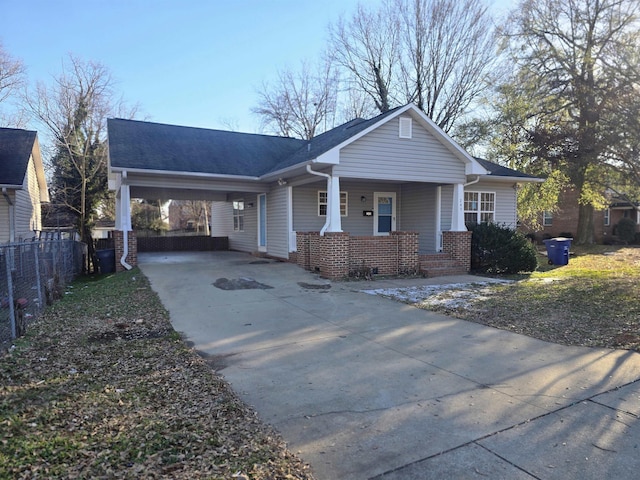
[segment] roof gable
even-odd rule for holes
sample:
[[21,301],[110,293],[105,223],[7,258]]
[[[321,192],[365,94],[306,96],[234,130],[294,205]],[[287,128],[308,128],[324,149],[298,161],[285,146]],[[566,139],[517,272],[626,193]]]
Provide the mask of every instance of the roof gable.
[[35,131],[31,131],[18,129],[0,128],[0,185],[8,186],[21,187],[24,181],[27,170],[28,164],[36,142],[37,134]]

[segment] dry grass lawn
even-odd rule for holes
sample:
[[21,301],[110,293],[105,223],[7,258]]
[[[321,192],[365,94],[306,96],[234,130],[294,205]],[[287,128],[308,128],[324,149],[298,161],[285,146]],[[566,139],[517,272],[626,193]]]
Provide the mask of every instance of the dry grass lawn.
[[545,256],[539,255],[539,270],[510,284],[492,286],[484,290],[482,299],[473,302],[466,307],[440,310],[444,313],[464,319],[512,331],[559,344],[640,350],[640,247],[591,246],[587,247],[573,247],[568,266],[548,266]]

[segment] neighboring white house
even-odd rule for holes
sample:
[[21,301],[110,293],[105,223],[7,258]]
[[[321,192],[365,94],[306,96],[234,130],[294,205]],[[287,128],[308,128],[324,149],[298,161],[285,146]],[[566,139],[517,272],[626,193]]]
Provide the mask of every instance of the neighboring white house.
[[[230,249],[251,252],[261,252],[273,257],[294,261],[322,272],[322,267],[311,265],[327,253],[311,254],[311,259],[300,261],[300,254],[309,257],[307,246],[298,245],[299,239],[315,248],[315,233],[324,238],[349,233],[347,258],[336,262],[354,265],[379,246],[379,256],[365,260],[373,265],[377,262],[386,271],[399,271],[405,268],[383,265],[388,256],[400,248],[390,238],[401,232],[415,234],[417,246],[406,246],[414,256],[421,255],[421,268],[434,258],[425,255],[448,252],[457,258],[470,248],[465,222],[491,221],[516,226],[516,184],[540,180],[470,156],[412,103],[367,120],[356,119],[309,140],[202,129],[117,119],[108,121],[111,185],[117,197],[116,228],[126,230],[130,218],[129,197],[207,200],[212,202],[212,236],[228,236]],[[465,258],[461,265],[468,270],[468,262]],[[342,273],[327,273],[332,278]],[[451,250],[451,242],[459,246]]]
[[41,212],[41,203],[49,201],[49,197],[38,140],[36,132],[18,129],[0,128],[0,186],[2,193],[0,200],[0,243],[17,242],[32,239],[42,229]]

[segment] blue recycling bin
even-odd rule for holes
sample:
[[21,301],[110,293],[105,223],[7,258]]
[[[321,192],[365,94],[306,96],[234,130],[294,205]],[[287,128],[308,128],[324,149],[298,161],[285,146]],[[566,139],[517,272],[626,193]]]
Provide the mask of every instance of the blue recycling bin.
[[546,246],[549,265],[567,265],[569,262],[569,251],[573,238],[557,237],[555,238],[543,240]]

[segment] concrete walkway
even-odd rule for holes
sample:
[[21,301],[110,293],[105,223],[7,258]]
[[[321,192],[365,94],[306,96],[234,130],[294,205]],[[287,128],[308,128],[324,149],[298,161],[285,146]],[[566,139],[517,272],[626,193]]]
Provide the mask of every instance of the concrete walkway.
[[[469,280],[476,277],[359,282],[328,282],[295,266],[231,252],[139,255],[140,266],[170,313],[174,328],[187,336],[198,350],[208,353],[235,390],[283,435],[290,448],[310,464],[317,480],[354,479],[636,479],[640,468],[640,355],[632,352],[561,346],[429,312],[360,292],[364,289]],[[220,285],[250,286],[258,282],[273,288],[224,290],[213,285],[217,280]]]

